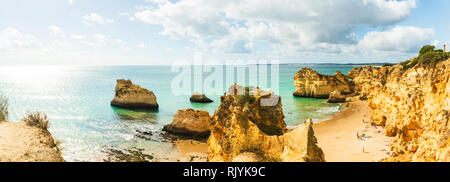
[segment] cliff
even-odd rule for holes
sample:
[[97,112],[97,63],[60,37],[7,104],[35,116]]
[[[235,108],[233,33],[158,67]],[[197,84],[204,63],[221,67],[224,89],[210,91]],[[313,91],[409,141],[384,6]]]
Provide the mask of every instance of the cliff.
[[118,79],[115,88],[115,95],[111,103],[112,107],[113,106],[131,109],[157,109],[158,105],[156,97],[153,92],[142,87],[138,85],[133,84],[130,80]]
[[294,77],[294,85],[296,89],[293,94],[294,96],[303,97],[324,98],[328,98],[331,92],[337,90],[343,94],[352,93],[352,87],[351,82],[347,79],[349,78],[338,71],[333,76],[320,74],[317,72],[309,68],[303,68],[297,72]]
[[36,127],[29,126],[23,122],[12,122],[0,121],[0,162],[64,162],[60,151],[56,149],[56,145],[54,140],[50,133],[46,130]]
[[364,75],[354,74],[357,80],[363,80],[371,77],[366,75],[373,75],[374,79],[370,81],[372,86],[366,86],[370,93],[367,94],[369,107],[372,109],[371,119],[373,123],[385,126],[387,136],[395,137],[391,145],[391,149],[392,155],[385,161],[450,161],[450,126],[449,122],[450,100],[449,94],[450,92],[450,60],[446,60],[433,65],[418,64],[406,70],[399,64],[389,67],[384,67],[380,69],[364,68],[358,69],[369,69],[372,71],[360,71]]
[[[208,140],[208,162],[231,161],[325,161],[323,151],[317,146],[317,142],[312,127],[312,122],[309,121],[300,127],[291,131],[287,131],[281,104],[281,98],[275,95],[271,92],[261,92],[257,91],[254,95],[249,93],[255,93],[251,89],[246,88],[243,95],[237,95],[233,94],[232,89],[221,97],[221,103],[218,109],[214,113],[210,127],[211,134]],[[271,106],[261,106],[261,100],[267,98],[272,98],[275,104]],[[242,89],[240,86],[236,91]]]

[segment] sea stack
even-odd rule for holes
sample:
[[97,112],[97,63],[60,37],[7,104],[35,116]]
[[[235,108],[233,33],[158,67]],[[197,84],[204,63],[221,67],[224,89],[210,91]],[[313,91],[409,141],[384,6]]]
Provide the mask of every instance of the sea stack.
[[319,74],[319,73],[309,68],[303,68],[295,74],[294,79],[294,85],[296,89],[293,94],[294,96],[303,97],[322,98],[326,99],[329,98],[330,93],[337,90],[344,94],[351,93],[351,83],[345,75],[338,71],[336,73],[334,76],[328,75]]
[[163,130],[175,135],[198,138],[203,138],[208,137],[210,133],[209,128],[210,117],[208,112],[203,110],[187,109],[177,110],[177,113],[173,116],[173,120],[171,124],[164,126]]
[[269,161],[325,161],[324,155],[320,147],[317,146],[317,141],[313,133],[312,122],[308,121],[303,125],[291,131],[287,130],[282,110],[281,99],[279,98],[274,106],[261,106],[262,99],[273,96],[271,91],[269,95],[249,94],[255,91],[246,86],[243,96],[235,93],[242,87],[234,85],[228,90],[235,90],[222,96],[220,105],[214,114],[210,126],[211,135],[208,140],[208,161],[213,162],[223,162],[238,161],[242,162]]
[[118,79],[115,89],[115,95],[111,103],[112,107],[113,106],[130,109],[157,109],[158,107],[157,99],[153,92],[149,90],[138,85],[133,84],[130,80]]
[[195,92],[195,94],[194,92],[190,98],[191,103],[192,102],[199,103],[209,103],[213,102],[212,100],[205,96],[205,94],[200,94],[202,93]]

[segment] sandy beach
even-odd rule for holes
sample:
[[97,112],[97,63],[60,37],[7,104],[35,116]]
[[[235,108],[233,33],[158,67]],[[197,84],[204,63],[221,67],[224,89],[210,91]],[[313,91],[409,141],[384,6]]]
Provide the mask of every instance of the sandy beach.
[[22,122],[0,122],[0,162],[63,162],[64,160],[61,155],[61,153],[54,148],[54,141],[52,137],[49,132],[36,127],[29,126]]
[[169,154],[167,158],[160,159],[159,161],[164,162],[206,162],[207,160],[208,145],[207,145],[206,141],[188,140],[178,140],[174,141],[174,143],[175,148],[176,147],[175,151]]
[[350,102],[342,104],[347,107],[335,114],[331,119],[313,125],[315,134],[318,140],[318,144],[322,149],[325,154],[325,158],[327,162],[376,162],[388,156],[390,138],[384,135],[384,128],[379,126],[372,126],[370,123],[370,109],[365,101],[359,101]]

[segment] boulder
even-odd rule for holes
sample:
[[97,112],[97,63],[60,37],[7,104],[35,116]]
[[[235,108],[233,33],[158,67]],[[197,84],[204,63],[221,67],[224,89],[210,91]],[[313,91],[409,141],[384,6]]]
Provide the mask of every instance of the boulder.
[[130,80],[118,79],[115,89],[115,95],[111,103],[112,107],[113,106],[130,109],[157,109],[158,107],[157,99],[153,92],[142,87],[138,85],[133,84]]
[[213,102],[212,100],[205,96],[205,94],[201,94],[196,92],[190,97],[190,101],[192,102],[199,103],[209,103]]
[[345,96],[342,95],[340,91],[336,90],[330,93],[330,94],[327,102],[332,103],[341,103],[345,102],[346,99]]
[[177,110],[177,113],[173,116],[173,120],[171,124],[164,126],[163,130],[175,135],[179,135],[189,137],[208,137],[210,132],[209,127],[210,117],[208,112],[203,110],[187,109]]

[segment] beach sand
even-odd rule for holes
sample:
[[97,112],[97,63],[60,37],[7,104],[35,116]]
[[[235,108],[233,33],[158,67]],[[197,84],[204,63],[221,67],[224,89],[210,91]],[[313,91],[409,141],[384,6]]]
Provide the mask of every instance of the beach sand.
[[384,128],[379,126],[372,126],[370,123],[370,109],[365,101],[358,101],[343,103],[344,106],[348,104],[343,110],[335,114],[331,119],[313,125],[315,134],[318,140],[318,144],[322,149],[325,154],[325,158],[327,162],[376,162],[388,156],[390,137],[385,136]]
[[0,162],[61,162],[65,160],[62,157],[60,152],[53,148],[55,143],[50,133],[41,129],[34,127],[29,126],[22,122],[0,122]]
[[206,162],[207,160],[208,145],[207,145],[206,141],[188,140],[176,140],[174,143],[176,150],[173,152],[169,154],[167,158],[160,159],[159,161],[164,162]]

